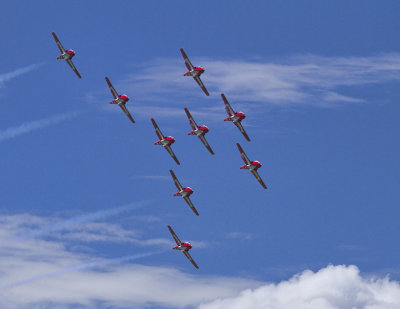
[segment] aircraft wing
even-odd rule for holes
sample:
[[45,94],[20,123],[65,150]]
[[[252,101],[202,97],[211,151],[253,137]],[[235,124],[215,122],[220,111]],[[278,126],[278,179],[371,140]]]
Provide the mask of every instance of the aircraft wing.
[[234,112],[231,106],[227,100],[224,94],[222,92],[221,96],[224,102],[225,106],[225,108],[229,116],[233,116],[234,114]]
[[81,76],[77,70],[71,59],[66,59],[66,60],[69,65],[73,70],[80,79],[81,77]]
[[59,49],[60,49],[61,53],[64,54],[65,52],[65,50],[62,45],[58,38],[54,32],[52,32],[52,34],[57,44]]
[[199,268],[198,266],[190,255],[187,251],[183,251],[183,252],[185,255],[190,261],[193,265],[194,267],[198,269]]
[[190,72],[191,71],[194,69],[194,68],[192,64],[184,51],[183,48],[180,48],[180,50],[184,59],[185,63],[185,64]]
[[238,127],[238,128],[243,135],[246,139],[248,141],[250,141],[250,139],[243,127],[244,126],[240,123],[242,122],[237,121],[233,123]]
[[170,172],[175,184],[179,191],[181,191],[183,189],[182,186],[176,176],[172,170],[170,170]]
[[174,160],[179,166],[180,164],[180,163],[176,156],[172,150],[173,149],[169,146],[171,145],[167,145],[163,147],[169,152],[169,153]]
[[206,95],[209,96],[209,92],[208,92],[200,78],[201,77],[195,76],[193,76],[193,77],[198,84]]
[[157,135],[160,140],[164,139],[164,136],[158,126],[153,118],[151,118],[151,120],[155,129]]
[[136,123],[135,122],[128,110],[125,105],[126,104],[119,104],[119,105],[124,112],[131,121],[132,123]]
[[199,214],[193,204],[189,197],[184,197],[184,199],[191,208],[196,215],[199,216]]
[[198,128],[198,126],[193,118],[190,113],[188,109],[188,108],[185,107],[184,109],[189,120],[189,122],[193,130],[199,129]]
[[259,175],[257,171],[253,170],[251,171],[252,173],[257,179],[264,189],[267,189],[267,187]]
[[116,99],[119,97],[119,96],[115,89],[111,83],[108,77],[105,77],[106,80],[112,94],[115,100]]
[[243,150],[240,144],[238,143],[237,142],[237,146],[241,154],[241,156],[243,160],[246,164],[250,164],[250,160],[249,159]]
[[168,228],[171,234],[178,246],[181,245],[181,242],[171,227],[171,226],[168,225]]
[[205,137],[203,136],[205,135],[200,135],[199,137],[202,142],[211,154],[214,154],[213,150],[212,150]]

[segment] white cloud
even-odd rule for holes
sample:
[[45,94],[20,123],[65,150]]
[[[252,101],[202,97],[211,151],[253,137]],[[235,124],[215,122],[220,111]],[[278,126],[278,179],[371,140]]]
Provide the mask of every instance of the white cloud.
[[57,124],[63,121],[74,118],[80,115],[82,112],[70,112],[72,113],[63,114],[50,117],[35,121],[26,122],[18,126],[8,128],[4,130],[0,131],[0,142],[5,140],[14,138],[20,135],[28,133],[52,125]]
[[7,73],[0,74],[0,86],[6,82],[19,76],[22,75],[42,66],[42,64],[34,64],[21,68],[15,70]]
[[260,309],[289,309],[293,308],[306,309],[391,309],[400,308],[400,286],[398,282],[394,281],[390,281],[388,277],[382,278],[367,278],[360,275],[359,269],[355,266],[331,266],[322,269],[315,273],[309,270],[304,271],[303,273],[295,276],[287,281],[283,281],[277,284],[272,283],[264,285],[255,289],[248,289],[243,291],[238,295],[234,297],[216,300],[211,302],[200,305],[198,309],[241,309],[245,308]]
[[[142,258],[145,262],[147,256],[158,254],[178,254],[173,251],[139,252],[133,246],[132,255],[120,258],[104,259],[97,257],[103,253],[96,252],[82,253],[70,251],[60,240],[46,240],[35,238],[20,238],[15,236],[27,231],[31,226],[38,226],[49,219],[27,215],[21,215],[0,217],[0,234],[2,245],[0,253],[0,308],[20,309],[25,308],[122,308],[143,307],[153,304],[166,307],[181,308],[195,305],[222,297],[228,297],[233,296],[246,287],[254,287],[260,284],[252,280],[238,278],[220,277],[194,274],[196,270],[191,273],[185,273],[171,267],[149,266],[135,265],[127,262]],[[177,260],[183,263],[187,262],[183,256],[177,256]],[[161,247],[155,246],[157,250]]]
[[[54,240],[34,238],[20,238],[15,236],[48,223],[49,219],[27,214],[23,215],[0,216],[0,239],[3,247],[0,253],[0,308],[20,309],[27,308],[132,308],[141,308],[153,305],[157,307],[172,308],[198,307],[200,309],[237,309],[247,308],[290,309],[294,308],[307,309],[400,309],[400,284],[385,277],[363,277],[356,266],[329,266],[316,272],[308,270],[285,281],[278,283],[263,283],[245,278],[205,275],[203,269],[195,270],[185,273],[172,267],[158,266],[145,266],[130,263],[135,260],[144,259],[155,254],[177,254],[171,250],[165,251],[138,251],[137,247],[132,247],[132,255],[119,258],[98,258],[104,254],[94,250],[84,253],[69,250],[62,242],[62,235]],[[135,231],[125,231],[119,227],[102,222],[97,224],[84,222],[82,230],[94,232],[104,229],[103,235],[107,237],[107,230],[112,237],[119,235],[126,238],[135,237]],[[70,225],[64,228],[67,232],[79,230],[78,225]],[[177,256],[178,263],[188,262],[181,256]],[[80,243],[77,237],[74,242]]]
[[[324,57],[311,55],[287,58],[278,62],[266,61],[220,60],[202,59],[201,63],[205,65],[206,71],[202,78],[206,86],[214,96],[224,92],[229,100],[235,100],[235,107],[240,108],[240,104],[246,108],[248,102],[276,105],[312,105],[329,107],[338,103],[356,103],[363,102],[366,98],[354,97],[345,91],[353,87],[380,84],[400,80],[400,54],[393,53],[367,57]],[[173,116],[181,111],[176,107],[177,103],[189,97],[204,98],[203,110],[212,114],[215,110],[215,100],[207,99],[194,81],[190,78],[182,76],[185,70],[183,62],[177,59],[159,59],[129,75],[120,83],[124,89],[135,94],[143,100],[154,102],[170,101],[169,110],[159,109],[155,104],[147,112],[163,114]]]

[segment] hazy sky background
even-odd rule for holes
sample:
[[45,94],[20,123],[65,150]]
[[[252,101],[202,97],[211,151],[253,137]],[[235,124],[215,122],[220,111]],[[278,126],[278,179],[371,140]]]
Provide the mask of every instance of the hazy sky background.
[[[231,308],[360,308],[373,304],[382,309],[400,307],[399,197],[399,84],[400,80],[399,1],[218,1],[4,1],[0,2],[2,54],[0,61],[0,99],[2,106],[0,129],[0,308],[166,308],[170,307]],[[233,125],[222,120],[227,116],[220,96],[223,91],[235,110],[247,113],[243,124],[252,141],[248,143]],[[206,67],[202,79],[211,94],[207,98],[193,80],[182,75],[187,71],[179,51],[182,46],[194,64]],[[216,155],[212,157],[196,137],[186,135],[191,129],[183,108],[188,107],[198,124],[206,124],[210,129],[207,138]],[[177,166],[165,150],[153,145],[157,139],[149,118],[154,117],[164,134],[176,137],[173,148],[182,165]],[[243,164],[235,144],[239,142],[252,160],[259,160],[263,165],[259,173],[269,188],[265,191],[251,174],[238,168]],[[183,200],[172,195],[177,191],[168,172],[172,168],[183,185],[193,187],[192,201],[201,215],[197,218]],[[108,76],[118,92],[130,96],[127,106],[136,121],[133,125],[120,109],[107,103],[113,99],[103,77]],[[191,254],[201,269],[195,270],[183,254],[170,250],[175,245],[166,226],[171,225],[182,240],[192,242]],[[76,50],[74,62],[83,77],[79,80],[65,62],[55,59],[60,54],[50,32],[55,31],[65,48]]]

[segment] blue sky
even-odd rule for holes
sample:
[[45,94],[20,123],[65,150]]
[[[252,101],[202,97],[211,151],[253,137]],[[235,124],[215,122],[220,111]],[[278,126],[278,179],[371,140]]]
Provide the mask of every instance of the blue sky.
[[[0,79],[1,120],[0,127],[0,205],[0,235],[4,245],[0,265],[0,294],[9,308],[94,308],[117,308],[146,307],[244,308],[248,299],[276,299],[278,292],[293,296],[292,306],[300,307],[333,285],[343,297],[324,299],[333,307],[379,305],[383,308],[395,308],[400,300],[394,296],[391,302],[367,297],[364,303],[353,303],[348,291],[373,283],[372,288],[399,292],[398,206],[399,158],[398,133],[400,58],[398,1],[315,1],[255,1],[250,4],[242,1],[168,1],[72,1],[67,5],[52,1],[26,2],[2,1]],[[243,124],[252,141],[248,143],[233,125],[222,121],[226,116],[220,95],[223,91],[234,108],[247,114]],[[179,52],[180,47],[184,48],[194,65],[203,65],[206,70],[202,78],[211,95],[207,98],[192,79],[184,77],[185,67]],[[206,124],[210,129],[207,139],[216,154],[212,157],[198,139],[187,135],[190,129],[183,107],[188,107],[198,124]],[[269,188],[266,192],[249,172],[238,169],[242,164],[235,142],[240,142],[250,158],[264,163],[259,173]],[[173,148],[182,165],[178,167],[164,150],[153,144],[157,138],[149,120],[155,118],[163,133],[176,138]],[[190,240],[194,246],[191,253],[201,269],[195,270],[184,256],[170,249],[174,244],[166,225],[172,225],[182,240]],[[108,104],[111,98],[104,76],[109,77],[116,89],[130,97],[127,107],[137,122],[133,126],[119,108]],[[201,215],[196,218],[183,200],[172,196],[176,191],[168,170],[172,168],[183,185],[194,188],[192,200]],[[80,81],[65,63],[57,60],[58,50],[51,34],[55,31],[64,46],[75,50],[74,62],[83,77]],[[281,298],[273,304],[252,304],[253,308],[282,308],[289,303]],[[301,291],[306,284],[311,297],[304,300]],[[341,280],[347,284],[335,286]]]

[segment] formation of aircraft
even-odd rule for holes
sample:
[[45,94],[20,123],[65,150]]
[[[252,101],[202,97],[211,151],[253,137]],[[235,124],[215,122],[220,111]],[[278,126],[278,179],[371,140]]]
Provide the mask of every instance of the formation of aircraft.
[[224,102],[226,111],[228,113],[228,117],[223,120],[226,121],[231,121],[235,124],[246,139],[248,141],[250,141],[250,139],[243,127],[241,123],[241,121],[247,116],[242,112],[235,112],[227,100],[224,94],[222,92],[221,96]]
[[157,135],[159,139],[158,141],[153,144],[158,145],[160,145],[164,147],[168,152],[177,164],[180,165],[180,163],[176,156],[172,150],[171,146],[175,141],[175,139],[171,136],[164,136],[159,128],[157,124],[153,118],[151,118],[152,123],[155,129]]
[[195,135],[201,140],[204,145],[213,156],[215,154],[207,141],[205,137],[205,134],[209,132],[209,129],[206,125],[198,126],[193,118],[190,113],[188,109],[188,108],[185,107],[184,109],[189,120],[189,122],[193,130],[188,133],[188,135]]
[[257,171],[262,165],[259,161],[251,161],[247,156],[238,142],[237,145],[242,158],[245,163],[245,165],[243,165],[239,168],[242,169],[248,169],[256,178],[265,190],[267,187],[259,175]]
[[81,78],[81,76],[72,61],[72,59],[75,55],[75,53],[73,50],[69,49],[70,50],[65,50],[55,33],[56,32],[52,32],[52,34],[61,52],[61,55],[58,56],[57,59],[64,59],[69,65],[79,78]]
[[118,94],[113,86],[110,81],[108,77],[105,77],[107,83],[114,98],[111,102],[110,100],[110,104],[117,104],[123,111],[131,121],[132,123],[136,123],[135,122],[125,105],[129,101],[129,97],[126,95],[125,94],[121,95]]
[[181,242],[171,227],[171,226],[168,225],[168,228],[177,245],[171,249],[176,250],[178,250],[184,253],[184,255],[188,258],[195,268],[199,268],[198,266],[191,256],[188,251],[191,249],[192,249],[192,245],[188,242]]
[[190,199],[190,195],[194,192],[192,188],[188,187],[183,187],[180,183],[175,174],[171,169],[170,172],[170,173],[172,177],[175,184],[179,191],[174,194],[174,196],[181,196],[186,202],[197,216],[199,216],[199,214],[195,207]]
[[196,67],[193,66],[182,47],[180,50],[184,59],[185,63],[186,66],[189,71],[185,73],[184,72],[184,76],[192,76],[197,83],[201,88],[206,95],[209,96],[209,93],[200,78],[200,77],[205,71],[205,69],[200,66]]
[[[209,132],[209,128],[205,125],[199,126],[195,121],[187,107],[184,108],[192,130],[187,134],[197,136],[202,142],[209,152],[214,156],[214,152],[204,136]],[[248,142],[250,139],[240,122],[247,117],[243,112],[235,112],[222,92],[221,96],[225,105],[225,109],[229,116],[223,121],[231,121],[236,125]],[[186,67],[189,71],[184,74],[184,76],[192,76],[207,96],[210,94],[199,77],[205,72],[204,68],[193,66],[182,47],[180,50],[184,59]],[[154,127],[159,140],[153,144],[163,146],[168,152],[177,164],[180,165],[180,163],[170,146],[176,141],[172,136],[164,136],[153,118],[150,118]],[[237,144],[240,154],[245,164],[240,167],[240,169],[248,169],[257,179],[265,190],[267,187],[259,175],[257,170],[263,165],[258,161],[251,161],[247,156],[238,142]],[[107,83],[114,98],[109,104],[117,104],[123,111],[133,124],[135,121],[127,109],[126,104],[130,99],[126,94],[119,95],[111,83],[108,77],[105,77]],[[174,172],[170,169],[170,173],[178,190],[174,195],[182,197],[198,217],[199,215],[190,198],[194,191],[189,187],[182,187]],[[51,32],[61,52],[57,59],[65,59],[69,65],[80,79],[81,76],[74,65],[72,59],[75,55],[74,50],[65,50],[55,33]],[[169,230],[177,245],[172,249],[182,251],[195,268],[199,268],[188,252],[193,246],[188,242],[181,242],[169,224],[168,226]]]

